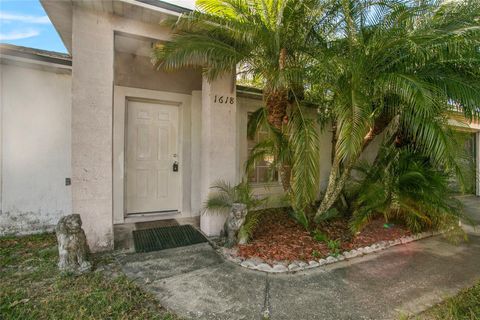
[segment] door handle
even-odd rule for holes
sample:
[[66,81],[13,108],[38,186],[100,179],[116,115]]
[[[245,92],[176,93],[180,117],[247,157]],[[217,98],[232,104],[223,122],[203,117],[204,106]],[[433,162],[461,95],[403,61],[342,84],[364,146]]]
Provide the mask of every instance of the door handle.
[[178,161],[174,161],[173,166],[173,172],[178,172],[179,168],[179,166]]

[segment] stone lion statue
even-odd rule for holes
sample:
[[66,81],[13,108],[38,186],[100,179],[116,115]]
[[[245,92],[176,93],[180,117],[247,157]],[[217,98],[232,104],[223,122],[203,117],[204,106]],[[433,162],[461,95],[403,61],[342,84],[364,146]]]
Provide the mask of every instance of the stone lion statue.
[[238,239],[237,238],[238,232],[244,223],[246,218],[247,212],[247,208],[245,204],[241,203],[234,203],[229,213],[224,226],[223,235],[225,236],[226,240],[225,246],[230,248],[237,244]]
[[81,273],[90,271],[92,266],[88,259],[89,250],[84,231],[81,227],[83,225],[79,214],[72,214],[62,217],[59,221],[56,227],[56,234],[58,243],[59,257],[58,267],[62,271]]

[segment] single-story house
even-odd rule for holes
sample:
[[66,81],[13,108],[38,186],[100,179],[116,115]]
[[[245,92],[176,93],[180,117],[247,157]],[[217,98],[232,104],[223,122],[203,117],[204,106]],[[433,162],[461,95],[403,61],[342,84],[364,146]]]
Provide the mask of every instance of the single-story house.
[[[121,241],[121,234],[143,223],[174,223],[198,225],[206,235],[218,235],[225,219],[220,215],[201,215],[202,205],[213,183],[220,179],[236,183],[244,177],[244,162],[254,141],[247,141],[247,115],[262,105],[261,92],[236,85],[234,76],[225,76],[209,83],[196,68],[170,73],[155,70],[150,61],[151,48],[156,42],[169,41],[171,31],[160,24],[165,19],[179,15],[187,10],[158,0],[72,1],[40,0],[70,54],[63,54],[1,44],[0,53],[0,117],[1,201],[0,234],[22,234],[51,230],[61,216],[71,213],[80,213],[90,247],[95,251],[109,250]],[[257,163],[255,170],[248,178],[257,194],[282,194],[281,184],[267,174],[266,163]],[[480,123],[466,125],[452,120],[452,124],[472,133],[471,149],[476,155],[476,169],[480,172]],[[330,152],[323,149],[320,155],[320,185],[325,188],[330,168]],[[330,150],[331,132],[325,129],[320,142]],[[480,196],[480,184],[476,181],[476,193]]]

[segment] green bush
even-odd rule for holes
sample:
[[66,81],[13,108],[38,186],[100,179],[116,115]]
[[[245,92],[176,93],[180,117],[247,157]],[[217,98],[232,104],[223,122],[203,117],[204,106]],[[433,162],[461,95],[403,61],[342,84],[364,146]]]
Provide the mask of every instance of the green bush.
[[429,159],[413,151],[409,148],[382,148],[373,165],[364,164],[357,168],[362,178],[353,189],[354,199],[351,227],[352,231],[357,232],[373,218],[382,214],[387,222],[393,219],[402,221],[413,232],[419,232],[426,229],[459,231],[459,219],[465,218],[461,203],[455,198],[452,190],[449,186],[449,174],[433,166]]
[[267,199],[258,199],[253,193],[249,184],[244,181],[234,186],[227,182],[221,180],[216,182],[210,187],[213,191],[209,193],[208,197],[204,205],[204,211],[208,210],[212,212],[223,213],[228,213],[234,202],[235,203],[242,203],[246,205],[248,210],[256,208],[262,205]]
[[321,231],[315,230],[313,233],[313,237],[316,241],[321,242],[325,242],[325,243],[329,240],[327,235]]
[[337,256],[340,254],[341,246],[341,242],[338,238],[337,240],[327,240],[327,247],[329,248],[330,252],[333,256]]

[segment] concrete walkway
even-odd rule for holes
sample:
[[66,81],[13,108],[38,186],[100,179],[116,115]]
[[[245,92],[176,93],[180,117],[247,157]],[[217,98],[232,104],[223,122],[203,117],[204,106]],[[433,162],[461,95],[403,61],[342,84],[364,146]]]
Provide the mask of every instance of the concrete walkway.
[[[295,274],[267,274],[242,268],[232,263],[223,261],[208,244],[203,244],[146,254],[127,255],[122,262],[124,272],[156,295],[162,305],[182,317],[196,319],[261,319],[267,312],[272,320],[311,319],[397,319],[400,314],[417,313],[466,287],[470,286],[480,279],[480,233],[470,228],[468,243],[455,246],[439,237],[435,237],[391,248],[378,253]],[[469,212],[480,220],[480,198],[470,198],[468,208]]]

